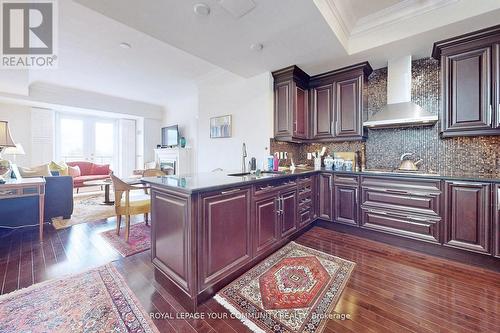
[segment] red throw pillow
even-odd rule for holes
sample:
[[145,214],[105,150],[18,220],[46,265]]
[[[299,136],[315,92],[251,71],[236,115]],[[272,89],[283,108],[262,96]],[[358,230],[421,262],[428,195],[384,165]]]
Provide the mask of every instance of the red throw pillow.
[[92,168],[92,175],[109,175],[110,173],[110,169],[109,164],[102,165],[94,164]]
[[68,166],[68,175],[74,178],[77,177],[81,176],[81,171],[79,167],[80,166]]

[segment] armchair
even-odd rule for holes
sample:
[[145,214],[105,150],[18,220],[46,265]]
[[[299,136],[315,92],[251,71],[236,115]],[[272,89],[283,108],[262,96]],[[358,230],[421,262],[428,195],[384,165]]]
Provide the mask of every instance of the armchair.
[[[130,231],[130,215],[144,214],[146,226],[148,223],[148,216],[151,208],[149,195],[144,193],[145,186],[136,186],[128,184],[117,177],[112,172],[110,176],[112,180],[115,194],[115,210],[117,217],[116,233],[119,235],[121,226],[121,219],[122,215],[125,215],[125,239],[128,243]],[[141,190],[141,194],[136,195],[130,193],[135,190]]]

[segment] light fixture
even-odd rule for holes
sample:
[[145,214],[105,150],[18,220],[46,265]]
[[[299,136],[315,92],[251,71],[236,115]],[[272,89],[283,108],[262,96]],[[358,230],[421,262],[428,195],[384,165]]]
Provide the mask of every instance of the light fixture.
[[262,51],[264,47],[263,44],[259,43],[255,43],[250,45],[250,49],[253,51]]
[[119,44],[121,48],[126,49],[130,49],[132,48],[131,44],[126,42],[123,42]]
[[[5,148],[12,147],[16,147],[12,139],[7,121],[0,121],[0,154]],[[0,184],[4,184],[6,182],[4,178],[10,173],[11,167],[10,161],[6,160],[2,160],[0,155]]]
[[26,154],[24,149],[21,143],[17,143],[16,142],[15,147],[7,147],[3,152],[4,155],[12,155],[13,157],[13,162],[15,165],[16,161],[16,156],[19,155],[24,155]]
[[200,16],[206,16],[210,15],[211,10],[210,8],[207,4],[201,3],[199,3],[194,5],[193,9],[196,14]]

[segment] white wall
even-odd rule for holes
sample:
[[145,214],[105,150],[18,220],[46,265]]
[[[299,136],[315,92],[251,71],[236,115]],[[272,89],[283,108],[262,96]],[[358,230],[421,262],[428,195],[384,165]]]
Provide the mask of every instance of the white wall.
[[[270,138],[273,134],[272,126],[273,100],[272,78],[270,73],[265,73],[246,79],[226,71],[221,70],[206,78],[199,85],[199,107],[198,146],[198,170],[202,172],[220,168],[227,170],[239,170],[241,166],[242,143],[246,143],[248,156],[247,161],[252,157],[257,157],[258,168],[269,154]],[[209,132],[209,121],[211,117],[232,114],[232,138],[211,139]]]
[[[8,121],[12,137],[15,143],[21,143],[27,155],[20,155],[16,157],[16,163],[19,165],[29,165],[31,161],[31,107],[18,105],[4,104],[0,104],[0,120]],[[11,160],[13,156],[6,155],[2,157]]]
[[[170,103],[165,114],[164,125],[180,124],[181,134],[187,138],[188,144],[192,149],[192,157],[194,161],[193,170],[200,172],[209,172],[217,168],[221,168],[225,170],[240,170],[241,166],[242,143],[246,143],[248,156],[247,163],[251,157],[257,157],[258,165],[265,160],[269,154],[270,139],[273,134],[273,81],[270,73],[265,73],[246,79],[221,69],[212,72],[199,81],[197,90],[193,90],[191,94]],[[232,138],[211,139],[209,132],[209,122],[211,117],[232,114]]]
[[163,126],[179,125],[179,129],[180,135],[186,138],[187,145],[190,149],[191,159],[191,169],[195,171],[198,170],[197,147],[198,149],[198,88],[193,85],[190,90],[185,93],[174,100],[170,101],[166,108],[163,122]]

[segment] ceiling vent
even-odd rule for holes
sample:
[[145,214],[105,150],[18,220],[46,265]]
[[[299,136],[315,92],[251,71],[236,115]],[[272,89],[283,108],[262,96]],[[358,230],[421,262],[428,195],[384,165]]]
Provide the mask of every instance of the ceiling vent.
[[217,0],[220,6],[230,13],[230,14],[236,18],[240,18],[248,13],[254,9],[256,5],[253,0]]

